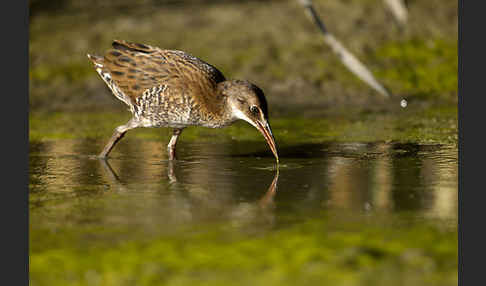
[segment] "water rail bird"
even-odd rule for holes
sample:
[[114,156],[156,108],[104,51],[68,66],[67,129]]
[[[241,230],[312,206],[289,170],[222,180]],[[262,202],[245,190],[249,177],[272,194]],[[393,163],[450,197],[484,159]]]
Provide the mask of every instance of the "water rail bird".
[[269,123],[267,103],[263,92],[260,88],[246,80],[226,80],[224,76],[218,69],[202,60],[182,51],[161,49],[153,46],[119,40],[113,40],[112,48],[105,52],[104,56],[88,55],[99,75],[111,90],[114,96],[126,104],[133,116],[127,123],[116,128],[111,138],[98,157],[106,158],[115,145],[125,134],[128,130],[139,127],[168,127],[173,128],[173,134],[167,147],[170,160],[174,160],[177,140],[184,128],[190,126],[202,126],[212,128],[219,128],[227,126],[240,119],[246,121],[260,131],[266,140],[278,163],[278,155],[274,137]]

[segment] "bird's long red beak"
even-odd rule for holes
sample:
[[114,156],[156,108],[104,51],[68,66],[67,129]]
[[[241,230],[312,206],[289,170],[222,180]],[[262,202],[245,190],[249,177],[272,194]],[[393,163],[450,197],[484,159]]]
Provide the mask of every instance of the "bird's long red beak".
[[256,125],[258,130],[261,132],[268,144],[276,159],[278,165],[279,159],[276,146],[274,137],[272,133],[271,128],[267,121],[262,122],[258,120]]

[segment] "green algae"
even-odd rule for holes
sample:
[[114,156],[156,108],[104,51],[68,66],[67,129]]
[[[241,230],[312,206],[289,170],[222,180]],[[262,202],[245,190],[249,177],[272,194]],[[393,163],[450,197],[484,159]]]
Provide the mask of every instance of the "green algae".
[[385,80],[395,92],[414,96],[434,98],[440,97],[447,98],[456,98],[458,83],[457,78],[458,66],[457,41],[453,40],[437,38],[438,39],[429,39],[414,38],[404,41],[399,41],[387,43],[376,51],[374,59],[391,68],[383,68],[376,71],[377,76]]
[[196,233],[117,242],[103,241],[87,247],[80,247],[75,243],[91,232],[100,236],[107,231],[102,229],[67,229],[57,232],[32,232],[31,242],[35,241],[35,250],[31,250],[30,264],[32,285],[227,285],[313,285],[317,284],[350,285],[438,285],[457,285],[457,234],[454,229],[439,229],[435,225],[419,224],[403,228],[386,221],[372,222],[363,219],[351,222],[325,214],[322,218],[262,236],[248,236],[228,232],[213,226]]
[[[457,143],[457,106],[445,105],[428,108],[408,108],[399,110],[395,113],[348,113],[341,116],[316,118],[294,117],[279,117],[271,119],[273,132],[278,144],[313,143],[332,141],[342,142],[349,141],[362,142],[385,141],[435,143]],[[125,123],[129,120],[130,116],[128,112],[115,113],[111,112],[85,112],[59,113],[35,113],[30,115],[29,128],[30,141],[85,138],[97,139],[102,138],[109,138],[116,127]],[[221,129],[212,129],[201,127],[189,127],[183,133],[181,140],[205,142],[238,140],[243,141],[261,141],[261,135],[252,127],[244,122],[238,122],[231,126]],[[130,131],[127,137],[151,140],[167,141],[171,134],[170,128],[141,128]]]

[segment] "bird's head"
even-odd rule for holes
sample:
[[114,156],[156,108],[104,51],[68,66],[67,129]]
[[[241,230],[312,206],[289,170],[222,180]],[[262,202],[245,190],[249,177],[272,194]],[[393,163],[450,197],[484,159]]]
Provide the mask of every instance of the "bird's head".
[[227,99],[227,103],[234,120],[239,119],[246,121],[260,131],[266,140],[278,163],[279,160],[275,140],[272,133],[268,118],[268,112],[267,103],[262,90],[255,85],[247,81],[239,80],[221,82],[219,87],[221,92]]

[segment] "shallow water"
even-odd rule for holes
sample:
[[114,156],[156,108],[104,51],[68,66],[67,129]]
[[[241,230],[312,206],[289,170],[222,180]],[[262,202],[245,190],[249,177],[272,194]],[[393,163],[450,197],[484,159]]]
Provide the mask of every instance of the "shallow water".
[[30,276],[32,285],[198,285],[204,281],[211,285],[392,285],[401,280],[404,285],[457,285],[457,146],[386,143],[330,143],[279,146],[281,165],[277,168],[272,154],[263,141],[238,141],[219,143],[180,141],[177,151],[179,160],[169,163],[163,141],[129,138],[118,144],[107,161],[93,158],[102,148],[105,141],[98,139],[70,139],[30,142],[29,224]]
[[356,216],[381,217],[391,214],[398,219],[431,221],[436,224],[453,225],[457,224],[457,150],[454,146],[374,143],[334,143],[287,146],[280,149],[281,163],[278,169],[271,154],[261,142],[238,142],[233,144],[181,143],[177,150],[179,160],[172,163],[166,160],[165,146],[159,142],[126,139],[107,161],[91,158],[101,149],[103,142],[95,140],[62,140],[32,143],[30,149],[30,219],[31,231],[44,228],[55,229],[67,226],[97,226],[125,231],[127,236],[172,233],[180,230],[189,231],[194,227],[214,224],[250,232],[269,231],[297,223],[330,211]]

